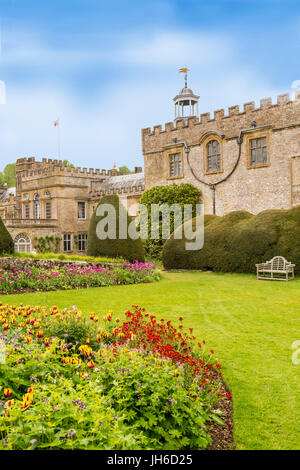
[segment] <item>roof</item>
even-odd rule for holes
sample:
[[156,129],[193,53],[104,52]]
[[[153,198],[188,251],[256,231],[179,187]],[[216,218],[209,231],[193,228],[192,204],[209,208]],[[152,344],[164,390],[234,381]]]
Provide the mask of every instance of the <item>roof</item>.
[[15,198],[16,194],[16,187],[2,187],[4,188],[0,188],[0,200],[3,200],[9,198],[9,195],[12,194],[13,194]]
[[189,88],[185,87],[186,88],[183,88],[180,92],[181,95],[194,95],[193,91]]
[[128,188],[133,187],[144,186],[144,173],[134,173],[130,174],[122,175],[118,176],[114,176],[107,178],[106,179],[101,186],[101,190],[105,190],[117,188]]
[[180,93],[173,98],[173,101],[176,101],[180,99],[191,98],[195,100],[195,101],[199,101],[198,100],[200,96],[196,95],[193,93],[192,89],[188,88],[189,87],[185,87],[181,89]]

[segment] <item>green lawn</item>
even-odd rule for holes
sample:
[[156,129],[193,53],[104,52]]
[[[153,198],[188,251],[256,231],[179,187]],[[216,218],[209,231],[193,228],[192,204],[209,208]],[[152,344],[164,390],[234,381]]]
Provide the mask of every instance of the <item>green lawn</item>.
[[293,341],[300,340],[300,279],[287,283],[283,282],[257,281],[252,275],[202,273],[197,272],[165,273],[160,283],[100,288],[84,290],[52,292],[0,297],[2,303],[17,304],[21,302],[26,304],[67,306],[76,305],[85,312],[94,311],[105,314],[110,309],[119,314],[130,308],[133,303],[144,306],[148,311],[166,319],[177,321],[179,316],[183,316],[187,327],[194,327],[197,337],[206,339],[208,347],[214,349],[218,358],[223,365],[224,376],[232,391],[234,400],[235,426],[235,438],[238,449],[300,449],[300,365],[293,365],[291,359]]

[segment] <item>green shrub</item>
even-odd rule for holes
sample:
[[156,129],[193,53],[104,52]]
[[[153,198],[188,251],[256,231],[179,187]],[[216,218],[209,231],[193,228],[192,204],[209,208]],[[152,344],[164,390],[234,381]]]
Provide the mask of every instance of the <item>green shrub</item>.
[[58,318],[48,317],[42,319],[42,328],[45,336],[50,338],[55,337],[65,341],[67,343],[72,343],[72,345],[79,345],[86,344],[88,337],[91,341],[91,347],[96,348],[97,346],[96,336],[97,334],[97,328],[95,324],[91,324],[87,319],[83,318],[76,319],[73,315],[65,318]]
[[[128,214],[119,199],[117,195],[107,195],[102,198],[99,203],[91,218],[88,234],[88,241],[87,252],[88,256],[102,256],[118,258],[123,258],[131,262],[137,261],[144,262],[144,248],[141,239],[134,240],[129,237],[125,239],[120,239],[120,219],[119,221],[120,214],[126,218],[127,222],[127,227],[132,222],[132,218]],[[106,214],[103,216],[98,216],[96,215],[98,207],[102,204],[110,204],[115,208],[116,216],[116,239],[112,239],[106,238],[104,241],[99,239],[96,232],[97,225],[101,220],[106,218]]]
[[[160,213],[159,224],[159,239],[151,239],[151,207],[154,203],[159,205],[166,204],[170,206],[177,203],[183,208],[185,204],[192,204],[192,217],[195,217],[196,213],[196,205],[201,202],[201,191],[192,185],[183,183],[179,185],[173,184],[166,186],[156,186],[144,192],[141,198],[140,203],[144,205],[147,209],[148,217],[148,239],[144,240],[144,245],[147,258],[158,259],[162,259],[162,251],[165,240],[162,233],[162,216]],[[171,234],[181,223],[181,221],[175,221],[173,212],[170,215],[170,228]],[[139,222],[143,223],[142,217]],[[186,222],[189,219],[185,219]]]
[[15,252],[14,257],[30,259],[51,259],[55,260],[56,259],[70,261],[76,261],[91,262],[97,264],[104,264],[108,263],[111,264],[115,263],[118,264],[122,264],[126,261],[121,258],[94,257],[88,256],[63,254],[51,253],[41,253],[35,254],[23,252]]
[[14,243],[12,238],[5,226],[2,220],[1,215],[0,217],[0,255],[7,254],[12,254],[14,251]]
[[300,271],[300,246],[297,242],[300,238],[300,205],[290,210],[266,210],[254,216],[246,212],[240,211],[230,213],[222,217],[212,217],[206,215],[204,239],[204,247],[197,251],[185,251],[185,240],[175,240],[173,234],[165,244],[163,252],[163,261],[165,269],[191,269],[210,270],[222,272],[244,272],[248,273],[255,272],[255,264],[270,259],[275,256],[280,255],[296,264],[296,273]]

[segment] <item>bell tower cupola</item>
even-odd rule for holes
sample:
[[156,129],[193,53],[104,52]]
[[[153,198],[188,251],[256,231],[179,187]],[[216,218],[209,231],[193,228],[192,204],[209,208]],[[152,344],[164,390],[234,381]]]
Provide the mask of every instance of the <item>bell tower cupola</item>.
[[182,68],[178,71],[185,74],[185,86],[180,92],[180,93],[173,98],[174,103],[175,107],[175,120],[187,118],[193,116],[198,116],[198,102],[200,97],[194,94],[192,90],[187,86],[187,78],[188,68]]

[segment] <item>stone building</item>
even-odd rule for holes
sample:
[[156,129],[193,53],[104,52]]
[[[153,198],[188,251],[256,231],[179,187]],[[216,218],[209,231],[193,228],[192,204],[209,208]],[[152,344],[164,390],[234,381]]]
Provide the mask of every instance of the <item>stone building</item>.
[[231,211],[244,210],[255,214],[266,209],[287,209],[300,203],[300,92],[296,92],[296,97],[292,101],[287,93],[277,97],[277,103],[273,104],[271,98],[262,99],[258,108],[251,102],[245,103],[241,111],[238,106],[231,106],[225,114],[225,109],[215,110],[212,118],[209,113],[201,114],[199,119],[195,114],[199,98],[186,85],[174,99],[175,107],[175,120],[165,124],[164,128],[160,125],[142,130],[142,141],[144,160],[145,190],[157,185],[190,183],[202,190],[205,213],[221,215]]
[[225,114],[225,109],[215,110],[212,118],[209,113],[198,115],[199,98],[187,85],[187,77],[185,77],[185,86],[174,99],[175,114],[174,121],[166,123],[163,129],[161,125],[142,130],[142,144],[144,160],[144,174],[141,167],[136,167],[134,174],[122,175],[116,170],[97,170],[82,168],[66,168],[61,161],[46,159],[39,162],[32,158],[20,158],[16,164],[16,188],[0,187],[0,214],[14,239],[17,250],[32,251],[36,243],[36,239],[50,237],[51,248],[64,252],[85,252],[89,220],[97,202],[104,194],[117,194],[127,208],[130,215],[136,216],[138,203],[143,191],[157,185],[190,183],[202,190],[205,212],[220,215],[237,210],[245,210],[255,214],[266,209],[288,209],[300,203],[300,92],[296,92],[294,100],[287,94],[278,96],[277,103],[273,104],[270,98],[262,99],[257,109],[254,102],[245,103],[241,111],[238,106],[231,106]]
[[47,243],[51,250],[66,252],[86,252],[87,236],[90,217],[101,196],[105,194],[118,194],[127,206],[130,214],[135,217],[137,209],[137,204],[144,189],[142,167],[135,167],[135,174],[123,175],[115,169],[109,170],[98,170],[83,168],[66,168],[61,161],[46,159],[39,162],[32,158],[19,158],[16,163],[16,188],[5,187],[0,190],[0,213],[15,242],[16,251],[33,251],[40,238],[40,243]]

